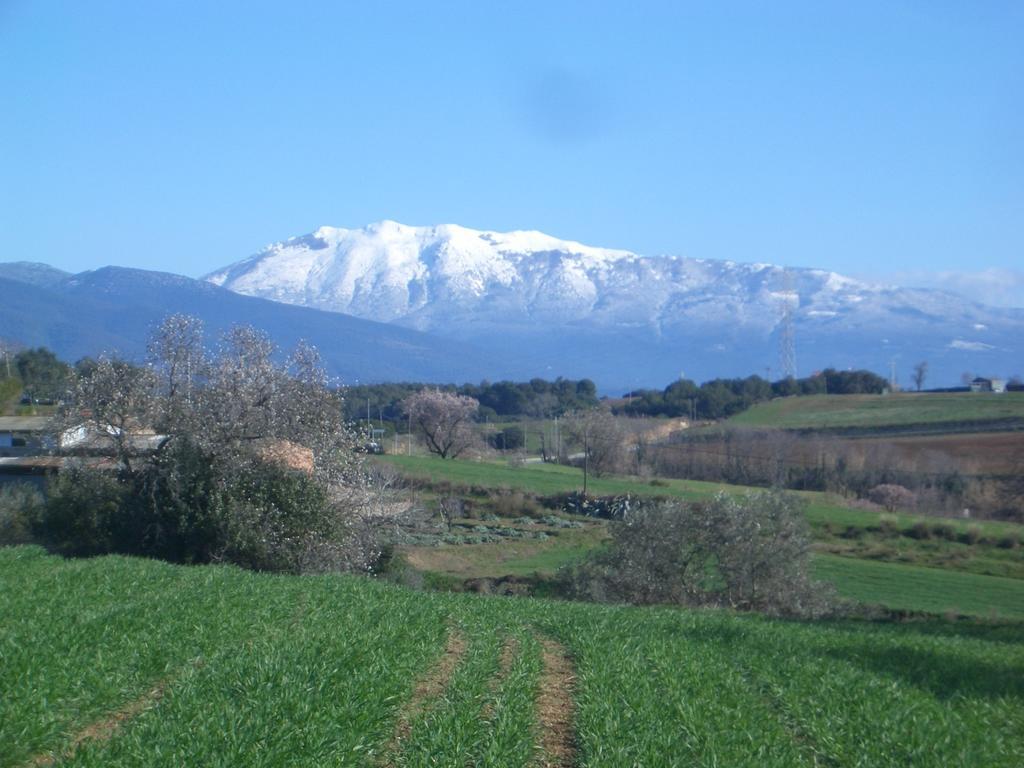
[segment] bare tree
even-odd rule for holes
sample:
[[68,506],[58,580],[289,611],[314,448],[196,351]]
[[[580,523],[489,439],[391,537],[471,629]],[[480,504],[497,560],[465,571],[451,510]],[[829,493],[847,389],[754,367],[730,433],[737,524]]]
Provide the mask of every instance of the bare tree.
[[438,504],[438,516],[449,532],[451,532],[454,519],[463,518],[465,513],[464,502],[460,497],[451,496],[439,499]]
[[402,410],[410,419],[411,424],[423,437],[429,451],[443,458],[455,458],[478,443],[478,438],[471,422],[479,407],[478,401],[469,397],[441,391],[424,389],[411,395],[402,401]]
[[621,466],[625,449],[626,435],[617,419],[605,405],[586,410],[574,412],[566,416],[565,421],[567,433],[583,449],[584,493],[586,493],[589,473],[596,476],[617,471]]
[[917,391],[921,391],[922,388],[927,376],[928,369],[928,365],[927,361],[921,361],[914,365],[913,368],[912,379]]

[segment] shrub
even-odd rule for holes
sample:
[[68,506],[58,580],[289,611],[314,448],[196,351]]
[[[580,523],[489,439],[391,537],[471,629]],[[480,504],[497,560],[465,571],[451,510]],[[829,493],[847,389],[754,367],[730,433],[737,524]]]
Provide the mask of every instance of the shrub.
[[32,521],[38,517],[43,504],[42,494],[33,486],[27,483],[16,483],[8,485],[0,486],[0,546],[24,544],[32,541]]
[[535,518],[542,516],[544,511],[535,497],[527,495],[519,491],[506,492],[497,492],[492,495],[491,504],[494,514],[504,518],[513,518],[525,516]]
[[562,571],[562,586],[574,597],[608,602],[667,603],[722,606],[777,615],[820,616],[830,611],[834,599],[828,586],[809,579],[810,550],[809,531],[798,499],[773,491],[739,498],[722,494],[706,505],[693,505],[675,501],[632,508],[622,522],[611,526],[612,546],[578,566]]
[[879,527],[882,533],[887,535],[891,535],[897,532],[898,528],[898,519],[895,514],[888,513],[884,513],[879,516]]
[[497,450],[517,450],[525,447],[526,437],[525,433],[522,427],[513,425],[504,428],[498,432],[488,434],[486,439],[489,446]]
[[1020,545],[1020,537],[1012,534],[1007,534],[1002,536],[997,540],[996,544],[999,548],[1008,549],[1014,549]]
[[906,534],[908,537],[920,540],[926,540],[931,538],[932,534],[932,530],[927,523],[922,521],[916,523],[910,528],[906,530]]
[[161,558],[175,562],[200,563],[227,561],[252,569],[297,572],[348,569],[349,564],[338,544],[349,539],[345,520],[331,504],[325,488],[303,473],[255,461],[234,466],[230,477],[219,473],[216,462],[193,447],[176,449],[126,482],[109,472],[79,467],[66,471],[51,485],[51,492],[33,527],[38,538],[52,549],[68,556],[87,556],[115,552]]
[[131,529],[135,522],[130,505],[130,493],[111,473],[90,470],[80,466],[67,467],[50,485],[45,505],[33,522],[32,529],[34,536],[55,551],[66,556],[89,556],[124,550],[119,546],[132,539]]
[[969,525],[966,530],[959,534],[958,539],[961,543],[973,545],[979,542],[982,538],[982,532],[980,526],[976,525]]

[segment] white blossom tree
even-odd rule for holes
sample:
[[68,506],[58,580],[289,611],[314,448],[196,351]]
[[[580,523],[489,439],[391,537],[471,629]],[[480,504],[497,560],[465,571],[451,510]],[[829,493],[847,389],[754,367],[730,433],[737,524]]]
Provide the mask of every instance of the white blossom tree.
[[[106,358],[74,378],[73,397],[63,408],[57,422],[58,434],[88,433],[93,447],[117,460],[116,492],[104,509],[111,510],[92,551],[110,549],[192,562],[227,560],[253,568],[273,570],[367,570],[381,553],[379,489],[354,450],[357,441],[342,419],[342,391],[331,387],[315,349],[301,343],[287,358],[282,358],[266,335],[247,326],[229,329],[214,353],[203,348],[203,327],[197,319],[178,315],[169,317],[154,333],[144,367]],[[61,519],[82,519],[75,508],[96,502],[76,497],[75,478],[69,477],[56,494]],[[113,487],[106,480],[88,486],[93,489]],[[81,480],[89,465],[76,470]]]
[[455,458],[478,443],[478,436],[473,428],[472,421],[479,408],[479,402],[473,398],[439,390],[424,389],[409,396],[402,401],[402,411],[408,416],[411,425],[423,438],[428,450],[442,458]]

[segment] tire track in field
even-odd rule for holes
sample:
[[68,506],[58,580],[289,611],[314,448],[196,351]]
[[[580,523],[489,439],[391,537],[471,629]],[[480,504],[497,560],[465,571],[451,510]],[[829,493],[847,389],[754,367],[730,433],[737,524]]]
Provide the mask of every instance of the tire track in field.
[[[187,673],[201,669],[207,662],[201,654],[184,665],[177,674],[163,678],[144,693],[108,715],[87,725],[75,732],[66,746],[60,749],[38,753],[23,764],[23,768],[46,768],[73,756],[79,747],[88,742],[105,742],[112,738],[127,722],[156,707],[171,684],[183,678]],[[289,617],[288,628],[293,629],[300,624],[308,611],[308,599],[306,593],[301,593]],[[247,653],[253,648],[254,638],[250,637],[241,644]],[[281,635],[285,629],[277,629],[272,635]]]
[[738,661],[737,668],[741,676],[758,696],[775,715],[798,749],[808,756],[813,765],[829,768],[837,768],[842,764],[838,757],[822,748],[818,741],[793,714],[781,696],[770,683],[762,678],[747,664]]
[[[55,764],[59,761],[72,757],[79,747],[88,742],[103,742],[111,739],[124,724],[156,706],[163,697],[168,687],[176,678],[169,677],[161,680],[149,690],[103,718],[92,722],[75,733],[68,744],[60,750],[37,754],[24,764],[24,768],[46,768]],[[198,657],[186,666],[186,671],[202,668],[204,662],[202,657]]]
[[564,647],[553,639],[540,636],[541,651],[543,668],[536,703],[537,718],[540,731],[540,745],[544,753],[539,764],[544,768],[570,768],[575,765],[576,757],[575,708],[573,697],[575,685],[575,670],[572,661]]
[[466,653],[468,646],[466,640],[458,630],[452,629],[449,634],[445,648],[440,658],[428,672],[414,687],[412,695],[403,707],[391,738],[384,748],[380,765],[384,768],[391,768],[395,765],[394,756],[401,751],[401,745],[411,734],[413,722],[426,711],[432,701],[438,698],[447,689],[456,669]]

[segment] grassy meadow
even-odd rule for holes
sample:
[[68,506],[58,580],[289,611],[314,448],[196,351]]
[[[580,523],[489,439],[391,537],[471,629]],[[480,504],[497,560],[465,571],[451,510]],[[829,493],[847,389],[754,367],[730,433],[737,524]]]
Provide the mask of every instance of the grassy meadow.
[[[812,535],[817,577],[833,583],[842,597],[895,610],[1020,618],[1024,589],[1024,527],[1014,523],[950,519],[849,508],[840,497],[812,492],[798,494],[807,501],[806,512]],[[551,531],[545,541],[523,540],[473,544],[402,547],[401,555],[412,568],[427,575],[430,584],[455,589],[469,580],[511,577],[543,581],[551,579],[560,567],[576,562],[604,543],[604,523],[587,520],[581,529]],[[389,456],[382,459],[412,478],[426,483],[427,493],[456,491],[485,500],[490,492],[550,495],[579,490],[582,478],[579,469],[549,464],[514,465],[496,462],[446,461],[430,457]],[[590,492],[595,495],[631,494],[700,501],[720,492],[746,494],[753,488],[684,480],[645,481],[634,477],[604,477],[591,480]],[[480,520],[457,521],[467,530],[473,530]]]
[[220,566],[186,567],[118,556],[68,562],[31,547],[0,549],[0,766],[323,765],[352,766],[647,766],[676,764],[747,766],[1018,766],[1024,763],[1024,631],[1020,625],[927,621],[893,624],[858,622],[787,622],[725,612],[634,608],[418,592],[350,576],[295,577],[263,575]]

